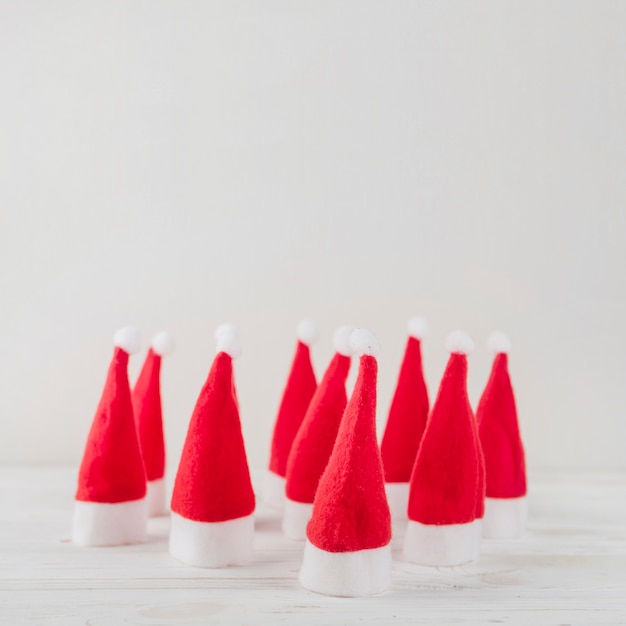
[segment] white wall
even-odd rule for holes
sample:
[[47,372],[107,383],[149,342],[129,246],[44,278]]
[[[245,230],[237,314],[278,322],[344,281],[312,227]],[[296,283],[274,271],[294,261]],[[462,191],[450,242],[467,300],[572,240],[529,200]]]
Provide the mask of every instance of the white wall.
[[406,318],[417,312],[429,317],[433,331],[424,351],[431,394],[444,367],[443,336],[454,327],[467,328],[478,343],[470,364],[470,393],[475,400],[488,374],[485,336],[495,327],[508,331],[514,343],[511,366],[530,466],[625,467],[626,295],[626,2],[483,2],[126,2],[0,1],[0,463],[77,464],[110,359],[112,334],[118,325],[137,323],[146,337],[163,326],[175,334],[179,351],[164,365],[163,382],[170,457],[175,464],[195,399],[214,355],[214,325],[227,319],[239,324],[245,353],[236,370],[251,465],[261,468],[266,462],[271,426],[292,353],[295,323],[307,315],[319,321],[325,339],[314,352],[319,372],[329,357],[332,328],[346,322],[371,327],[381,338],[380,421],[384,420],[404,344]]

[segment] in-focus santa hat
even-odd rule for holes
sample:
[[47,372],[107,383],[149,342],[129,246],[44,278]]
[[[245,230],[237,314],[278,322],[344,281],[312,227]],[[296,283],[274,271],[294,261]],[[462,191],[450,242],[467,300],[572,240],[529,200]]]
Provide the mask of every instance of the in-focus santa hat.
[[410,485],[408,512],[409,519],[404,540],[404,559],[418,564],[432,566],[450,566],[462,564],[477,559],[480,544],[481,522],[476,517],[478,508],[477,500],[480,488],[480,453],[476,427],[466,388],[467,370],[467,355],[473,350],[473,342],[465,332],[457,331],[448,336],[446,343],[450,356],[417,454]]
[[137,427],[147,480],[147,494],[148,512],[150,516],[164,515],[167,509],[164,478],[165,474],[165,448],[160,387],[160,374],[162,357],[171,354],[174,348],[173,341],[169,333],[162,331],[155,335],[132,393],[133,410]]
[[319,593],[335,596],[365,596],[384,592],[391,584],[391,519],[385,493],[382,463],[376,437],[376,399],[378,342],[370,332],[364,329],[357,329],[350,335],[350,342],[355,354],[360,356],[359,372],[353,392],[346,408],[328,464],[320,480],[314,502],[312,517],[307,527],[307,537],[299,579],[304,587]]
[[129,355],[139,350],[140,344],[139,332],[134,328],[126,327],[117,331],[114,336],[114,351],[102,395],[87,440],[79,472],[74,511],[72,538],[75,543],[86,546],[107,546],[137,543],[146,540],[147,530],[146,477],[135,425],[127,369]]
[[477,417],[480,436],[485,459],[486,485],[485,515],[483,525],[483,537],[488,538],[511,538],[520,536],[524,531],[527,515],[527,490],[524,449],[520,435],[514,394],[508,370],[508,354],[511,345],[507,336],[497,330],[488,338],[488,348],[495,355],[490,376],[477,408]]
[[252,488],[240,422],[238,404],[235,394],[232,360],[240,355],[240,345],[234,326],[225,324],[216,329],[217,353],[207,379],[201,391],[191,418],[174,485],[171,508],[170,554],[191,566],[216,568],[243,563],[251,560],[254,523],[255,496]]
[[272,435],[269,470],[266,474],[264,497],[266,503],[271,507],[282,510],[285,502],[285,481],[288,458],[293,441],[303,420],[317,386],[316,380],[310,357],[310,347],[317,339],[319,335],[315,323],[310,320],[302,320],[297,327],[297,339],[296,350],[279,408]]
[[283,519],[283,530],[286,536],[295,540],[304,540],[306,536],[306,527],[311,515],[315,495],[320,478],[328,462],[347,402],[346,381],[350,367],[351,348],[349,342],[349,337],[353,329],[351,326],[341,326],[334,333],[333,342],[336,351],[310,403],[304,419],[293,442],[287,464],[285,509]]
[[418,448],[427,422],[429,410],[429,400],[422,365],[421,342],[428,333],[428,323],[424,318],[416,316],[410,319],[408,325],[409,336],[407,341],[404,355],[381,444],[381,452],[385,477],[387,495],[393,522],[401,522],[407,520],[407,512],[409,483]]

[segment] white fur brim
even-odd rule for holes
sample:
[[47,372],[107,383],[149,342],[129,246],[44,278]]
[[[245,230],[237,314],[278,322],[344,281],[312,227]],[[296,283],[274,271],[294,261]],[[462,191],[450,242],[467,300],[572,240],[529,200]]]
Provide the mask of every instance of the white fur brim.
[[139,500],[117,503],[106,503],[75,501],[72,532],[72,541],[78,545],[85,546],[112,546],[133,544],[147,541],[147,525],[148,511],[146,497]]
[[312,591],[329,596],[350,597],[368,596],[384,592],[391,586],[391,567],[392,559],[390,545],[379,548],[362,550],[351,552],[328,552],[315,546],[307,540],[305,546],[302,565],[299,575],[299,579],[302,586]]
[[385,489],[392,519],[393,520],[407,520],[408,515],[407,515],[409,491],[410,484],[407,481],[402,483],[385,483]]
[[169,550],[172,555],[181,561],[191,566],[209,568],[219,568],[249,562],[252,558],[252,549],[254,529],[254,519],[252,515],[221,522],[202,522],[190,520],[172,512],[169,545]]
[[464,524],[438,525],[427,525],[409,519],[404,539],[403,556],[405,560],[416,564],[436,567],[461,565],[478,559],[480,548],[481,529],[482,525],[481,520],[477,520]]
[[523,533],[525,528],[528,514],[528,507],[526,495],[518,498],[490,498],[488,496],[485,500],[485,514],[483,520],[483,537],[490,539],[508,539],[520,537]]
[[152,480],[147,482],[147,491],[146,498],[148,506],[148,515],[151,517],[157,517],[167,514],[166,493],[165,480],[163,479]]
[[263,491],[265,504],[271,508],[281,511],[284,511],[285,501],[285,478],[278,475],[270,470],[267,470],[265,477],[265,482]]
[[286,497],[283,518],[283,531],[286,536],[292,540],[303,541],[306,539],[306,528],[312,514],[313,507],[313,503],[303,503],[291,500]]

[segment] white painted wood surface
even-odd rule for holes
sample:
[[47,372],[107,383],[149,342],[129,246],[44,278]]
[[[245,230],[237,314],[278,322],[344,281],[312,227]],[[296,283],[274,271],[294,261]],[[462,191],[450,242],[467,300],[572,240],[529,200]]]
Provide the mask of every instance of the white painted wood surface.
[[358,599],[331,598],[304,591],[296,580],[303,545],[283,538],[279,518],[260,506],[256,522],[254,561],[250,565],[214,571],[191,568],[178,563],[167,552],[168,517],[151,521],[148,544],[119,548],[79,548],[68,542],[76,470],[0,468],[0,624],[101,625],[291,624],[318,626],[325,624],[558,624],[626,624],[626,473],[545,473],[531,477],[529,529],[522,540],[484,542],[480,563],[452,569],[431,569],[402,563],[394,551],[393,588],[381,596]]

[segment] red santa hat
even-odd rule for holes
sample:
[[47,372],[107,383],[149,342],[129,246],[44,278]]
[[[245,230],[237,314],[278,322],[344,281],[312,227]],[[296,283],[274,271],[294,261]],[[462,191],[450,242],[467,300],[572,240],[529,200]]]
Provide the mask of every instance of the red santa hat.
[[136,543],[146,540],[147,526],[146,477],[135,425],[127,369],[129,356],[140,348],[139,331],[129,327],[117,331],[114,336],[114,351],[100,401],[89,432],[78,476],[78,486],[75,497],[72,539],[76,544],[88,546],[106,546]]
[[364,329],[357,329],[350,335],[350,342],[355,354],[360,356],[359,371],[356,383],[340,425],[329,462],[319,482],[314,502],[312,516],[307,528],[307,537],[299,580],[304,587],[322,594],[337,596],[365,596],[382,592],[390,586],[391,574],[391,520],[385,493],[382,463],[376,437],[376,399],[378,342],[370,332]]
[[341,326],[334,332],[333,343],[336,351],[310,403],[304,419],[293,442],[287,464],[285,509],[283,519],[283,530],[286,536],[295,540],[304,540],[306,536],[306,526],[310,518],[315,495],[320,478],[328,462],[347,402],[346,381],[350,367],[351,348],[349,342],[349,337],[353,329],[351,326]]
[[207,379],[200,393],[190,421],[174,485],[171,508],[170,554],[192,566],[216,568],[243,563],[251,560],[254,523],[255,497],[252,489],[234,385],[232,360],[240,355],[240,346],[235,328],[231,325],[221,325],[216,331],[217,353]]
[[511,345],[507,336],[497,330],[488,338],[488,349],[495,354],[489,379],[477,407],[477,416],[480,438],[484,454],[486,474],[486,489],[485,512],[483,524],[483,537],[488,538],[511,538],[520,536],[524,531],[527,515],[525,456],[519,429],[515,398],[508,370],[508,355]]
[[406,560],[423,565],[436,566],[458,565],[477,559],[480,541],[480,520],[475,519],[478,508],[477,500],[480,488],[480,455],[474,416],[469,401],[466,388],[467,370],[467,355],[473,350],[473,341],[464,331],[456,331],[448,336],[446,343],[450,355],[417,455],[411,478],[408,509],[408,523],[404,541],[404,556]]
[[163,515],[166,511],[166,502],[164,478],[165,474],[165,449],[160,388],[160,374],[162,357],[171,354],[174,348],[173,340],[167,332],[162,331],[155,335],[132,393],[133,410],[137,427],[147,480],[147,494],[148,512],[150,516]]
[[273,431],[269,466],[269,470],[266,474],[264,494],[266,503],[271,507],[282,510],[284,506],[285,496],[285,481],[288,458],[293,441],[303,420],[317,386],[316,380],[310,357],[310,347],[318,338],[317,326],[310,320],[302,320],[297,327],[297,341],[295,353],[278,412]]
[[407,341],[404,355],[381,444],[381,453],[384,469],[387,495],[393,522],[407,520],[407,512],[409,483],[418,448],[427,422],[429,410],[429,400],[422,365],[421,342],[428,332],[428,323],[424,318],[416,316],[410,319],[408,325],[409,336]]

